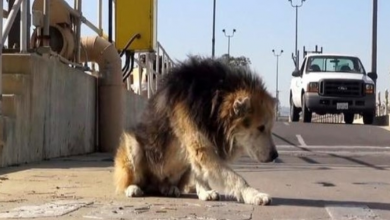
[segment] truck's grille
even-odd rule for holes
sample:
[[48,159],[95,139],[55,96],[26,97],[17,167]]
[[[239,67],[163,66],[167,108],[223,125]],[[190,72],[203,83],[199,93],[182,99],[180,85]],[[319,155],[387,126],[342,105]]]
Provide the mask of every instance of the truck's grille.
[[359,97],[363,95],[363,90],[364,86],[363,81],[359,80],[323,80],[320,82],[320,86],[319,91],[320,95],[328,96],[347,97]]

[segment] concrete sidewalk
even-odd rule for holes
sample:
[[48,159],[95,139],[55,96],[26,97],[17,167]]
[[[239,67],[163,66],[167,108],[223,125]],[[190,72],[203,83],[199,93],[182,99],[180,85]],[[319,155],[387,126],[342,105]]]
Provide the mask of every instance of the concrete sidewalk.
[[242,204],[226,199],[216,202],[202,202],[192,195],[188,195],[181,198],[165,198],[159,197],[137,198],[126,198],[122,195],[114,195],[114,188],[112,182],[112,160],[108,154],[98,154],[58,159],[40,163],[0,169],[0,219],[11,219],[18,216],[22,218],[51,219],[55,216],[59,219],[230,219],[235,220],[248,219],[277,220],[288,219],[292,220],[305,219],[353,219],[354,215],[360,219],[390,219],[390,158],[389,154],[366,155],[366,156],[327,154],[302,154],[298,151],[286,151],[281,153],[280,159],[276,163],[268,164],[258,164],[244,157],[234,168],[247,179],[250,184],[273,196],[274,200],[271,206],[254,206]]

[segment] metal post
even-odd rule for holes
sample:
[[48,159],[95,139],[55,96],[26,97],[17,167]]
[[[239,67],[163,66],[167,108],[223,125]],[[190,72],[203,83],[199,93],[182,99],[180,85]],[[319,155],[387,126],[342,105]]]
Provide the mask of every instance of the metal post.
[[108,0],[108,40],[111,44],[112,42],[112,37],[113,33],[111,32],[113,32],[112,28],[113,30],[113,4],[112,0]]
[[275,52],[274,48],[272,51],[274,55],[275,57],[276,55],[276,97],[277,101],[276,108],[276,117],[280,116],[279,115],[279,97],[278,80],[278,70],[279,60],[279,56],[281,56],[283,52],[283,50],[281,50],[279,54],[275,53]]
[[44,23],[43,38],[44,38],[43,42],[43,46],[48,46],[50,45],[50,41],[49,37],[50,33],[49,31],[50,23],[50,5],[49,0],[44,0],[43,12],[44,16]]
[[[1,38],[0,45],[0,113],[2,116],[2,57],[3,43],[2,38],[3,40],[3,22],[0,22],[0,40]],[[0,18],[4,19],[3,18],[3,0],[0,0],[0,9],[1,7],[0,14]]]
[[26,53],[27,51],[27,42],[28,34],[27,36],[28,24],[28,13],[29,1],[25,0],[24,0],[21,5],[21,9],[20,32],[20,43],[21,47],[20,48],[22,53]]
[[302,6],[304,1],[306,0],[300,0],[300,4],[298,5],[294,5],[292,1],[293,0],[289,0],[289,3],[290,1],[292,7],[295,7],[296,12],[295,25],[295,69],[298,70],[299,68],[299,63],[298,46],[298,8]]
[[80,62],[80,52],[81,46],[80,42],[81,32],[81,25],[82,7],[82,0],[75,0],[74,5],[75,8],[78,13],[79,13],[80,17],[78,19],[77,17],[76,32],[76,46],[75,44],[76,51],[76,55],[75,62],[78,63]]
[[216,15],[216,0],[214,0],[213,3],[213,23],[212,38],[212,58],[216,57],[215,56],[215,21],[216,17],[215,19]]
[[[3,26],[2,31],[2,45],[4,45],[6,40],[9,35],[12,25],[13,24],[18,13],[22,2],[24,0],[19,0],[15,1],[11,11],[9,13],[8,17]],[[18,32],[20,31],[18,28]],[[16,21],[15,23],[17,23]]]
[[372,67],[371,71],[375,73],[377,72],[377,18],[378,4],[378,0],[373,0],[373,8],[372,33],[372,58],[371,63],[372,61]]
[[99,0],[98,5],[98,22],[99,36],[103,36],[102,25],[102,0]]

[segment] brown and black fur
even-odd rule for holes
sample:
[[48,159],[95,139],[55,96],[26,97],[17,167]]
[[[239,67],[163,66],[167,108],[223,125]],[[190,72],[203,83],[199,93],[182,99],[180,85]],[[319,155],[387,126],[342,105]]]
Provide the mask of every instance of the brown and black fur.
[[226,165],[246,152],[250,156],[260,162],[271,162],[278,156],[271,134],[274,118],[274,100],[267,91],[261,78],[249,69],[233,67],[221,60],[215,60],[206,58],[190,57],[189,59],[175,67],[163,78],[155,95],[151,97],[139,123],[133,128],[123,134],[115,158],[115,184],[118,192],[124,192],[128,197],[141,196],[147,193],[156,192],[171,196],[178,196],[184,191],[185,187],[191,186],[190,179],[194,182],[199,199],[206,200],[217,200],[219,196],[212,186],[221,186],[227,194],[234,196],[237,200],[250,204],[269,204],[271,200],[269,196],[253,188],[239,175]]

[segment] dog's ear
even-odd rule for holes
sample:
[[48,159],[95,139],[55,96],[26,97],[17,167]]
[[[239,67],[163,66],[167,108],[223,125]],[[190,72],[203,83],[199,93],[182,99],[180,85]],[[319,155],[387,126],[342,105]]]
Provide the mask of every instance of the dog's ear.
[[250,98],[246,96],[244,97],[240,97],[236,98],[233,104],[233,109],[235,116],[237,116],[239,117],[247,115],[250,112],[251,108]]

